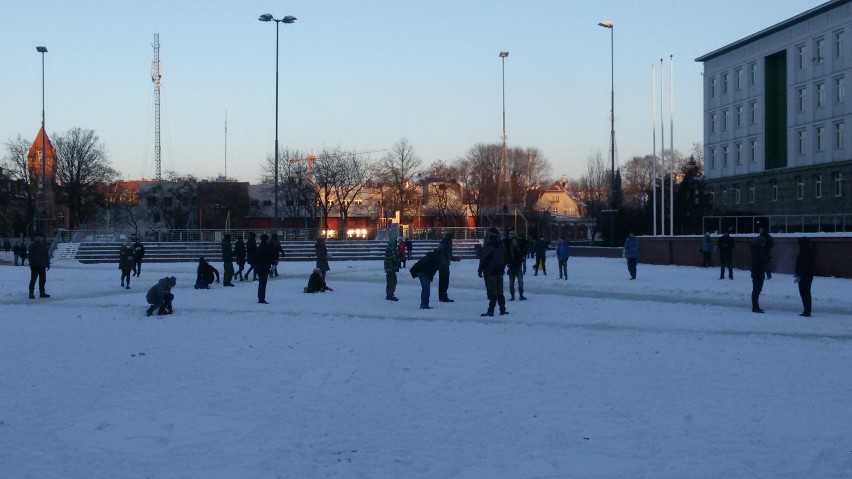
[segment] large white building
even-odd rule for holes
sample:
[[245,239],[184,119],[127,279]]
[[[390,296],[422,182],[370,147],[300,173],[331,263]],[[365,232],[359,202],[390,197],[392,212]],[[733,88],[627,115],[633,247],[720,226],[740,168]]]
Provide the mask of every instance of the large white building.
[[852,101],[849,89],[852,84],[852,0],[833,0],[697,58],[704,66],[704,125],[705,169],[710,197],[715,211],[722,214],[749,214],[764,215],[795,214],[806,215],[851,213],[852,207],[847,181],[852,175]]

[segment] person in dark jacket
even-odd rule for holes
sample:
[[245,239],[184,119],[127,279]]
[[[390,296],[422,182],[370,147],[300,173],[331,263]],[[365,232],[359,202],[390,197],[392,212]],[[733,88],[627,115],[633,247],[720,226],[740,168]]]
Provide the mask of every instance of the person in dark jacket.
[[757,313],[764,313],[764,310],[759,307],[759,297],[763,287],[766,270],[767,260],[766,240],[763,235],[759,235],[750,242],[752,290],[751,296],[752,306],[752,312]]
[[240,281],[244,281],[243,273],[244,267],[246,263],[246,247],[242,237],[241,236],[237,238],[234,247],[234,254],[235,260],[239,268],[235,274],[236,278]]
[[631,280],[635,280],[637,273],[637,266],[640,252],[639,249],[639,240],[635,236],[633,232],[630,232],[628,237],[625,242],[624,247],[624,254],[627,261],[627,265]]
[[268,304],[266,300],[266,288],[269,274],[274,257],[274,253],[268,241],[269,237],[264,233],[260,235],[260,243],[255,252],[254,267],[258,282],[258,303],[263,304]]
[[233,263],[234,255],[231,243],[231,238],[230,234],[225,234],[221,242],[221,257],[223,264],[223,286],[230,287],[236,286],[233,283],[234,272]]
[[511,302],[515,300],[515,284],[516,280],[519,294],[519,300],[523,301],[528,299],[524,295],[524,287],[523,278],[524,274],[523,267],[526,257],[526,251],[520,245],[520,240],[516,237],[512,237],[506,251],[506,258],[509,281],[510,298]]
[[[398,299],[395,295],[395,291],[397,284],[397,273],[400,269],[400,262],[401,256],[399,253],[399,249],[392,238],[388,243],[385,249],[384,264],[384,270],[386,274],[386,300],[393,301],[398,301]],[[400,245],[405,244],[400,241]]]
[[3,245],[4,251],[8,253],[11,249],[12,246],[11,243],[7,237],[4,241]]
[[771,271],[773,263],[772,251],[773,245],[773,239],[769,233],[762,226],[758,228],[760,235],[765,238],[766,261],[765,272],[766,279],[772,279],[772,275]]
[[457,262],[461,259],[453,256],[453,232],[447,232],[440,242],[438,249],[440,257],[440,263],[438,273],[439,277],[438,284],[438,294],[440,302],[454,302],[448,296],[448,290],[450,275],[450,262]]
[[162,278],[154,286],[150,288],[146,295],[146,300],[150,306],[148,308],[146,312],[147,316],[151,316],[154,310],[158,308],[158,315],[173,314],[173,308],[172,304],[174,297],[170,290],[176,285],[176,278],[172,276]]
[[309,279],[307,287],[303,289],[305,293],[313,293],[329,291],[333,291],[333,288],[328,287],[324,279],[322,278],[322,274],[320,268],[314,268],[314,269]]
[[405,241],[406,254],[408,259],[411,259],[413,254],[413,242],[411,238],[410,239],[410,235]]
[[257,279],[257,274],[256,259],[258,246],[256,242],[256,236],[254,232],[250,232],[246,244],[246,260],[249,266],[248,270],[245,272],[244,277],[245,280],[253,281]]
[[568,277],[567,272],[567,263],[570,256],[570,246],[567,240],[562,236],[558,241],[556,249],[557,261],[558,259],[559,275],[560,273],[559,280],[564,278],[567,282]]
[[535,255],[534,276],[537,276],[539,268],[541,269],[543,274],[546,275],[546,268],[545,263],[546,255],[546,251],[550,249],[549,246],[549,242],[545,240],[544,236],[542,236],[535,242],[534,249]]
[[284,252],[278,237],[277,233],[272,233],[270,240],[270,245],[272,249],[273,253],[273,260],[271,268],[270,274],[273,278],[277,278],[279,275],[278,270],[278,266],[280,259],[284,254]]
[[406,268],[407,259],[406,246],[406,240],[400,238],[397,247],[396,245],[399,262],[402,268]]
[[133,275],[137,277],[141,274],[141,267],[143,260],[145,252],[145,248],[143,244],[137,238],[133,245],[134,251],[134,262]]
[[330,269],[328,261],[328,252],[325,239],[320,237],[316,242],[315,247],[316,263],[316,267],[320,269],[322,277],[325,281],[326,273]]
[[700,246],[700,251],[702,255],[702,267],[706,268],[712,266],[712,246],[711,237],[709,232],[705,232],[701,239]]
[[811,288],[814,277],[814,259],[809,238],[803,237],[798,239],[799,253],[796,260],[794,281],[798,284],[798,288],[804,309],[800,316],[807,317],[811,317],[812,305]]
[[486,312],[481,314],[481,316],[494,316],[495,305],[499,305],[500,315],[504,315],[508,314],[505,304],[505,300],[503,288],[503,277],[505,270],[506,263],[505,254],[505,248],[500,239],[500,231],[492,227],[486,232],[486,236],[482,251],[478,269],[478,277],[484,278],[488,301],[488,308]]
[[725,270],[727,267],[729,279],[733,279],[732,265],[733,263],[733,250],[735,243],[733,239],[730,235],[730,230],[726,230],[717,242],[721,267],[720,272],[720,280],[724,280]]
[[14,257],[14,265],[17,266],[19,265],[19,259],[21,255],[22,246],[21,245],[19,241],[18,242],[17,240],[12,249]]
[[29,246],[26,245],[25,241],[21,246],[20,248],[21,266],[24,266],[26,261],[28,257],[28,252]]
[[200,257],[198,262],[196,282],[194,286],[195,289],[209,289],[209,287],[214,281],[214,275],[215,277],[215,282],[220,283],[220,277],[218,269],[208,263],[204,257]]
[[130,289],[130,280],[131,272],[134,268],[135,262],[135,253],[133,245],[129,237],[127,238],[121,247],[119,253],[119,264],[118,266],[121,271],[121,287],[128,289]]
[[440,264],[440,255],[437,249],[428,252],[425,256],[416,262],[409,270],[412,277],[419,279],[421,286],[421,298],[420,309],[432,309],[429,304],[430,298],[430,288],[436,272],[438,271]]
[[34,292],[34,286],[38,278],[39,294],[39,298],[48,298],[51,296],[45,293],[46,273],[50,268],[50,258],[48,249],[44,242],[43,236],[37,234],[29,247],[29,253],[31,276],[29,284],[29,299],[35,299]]

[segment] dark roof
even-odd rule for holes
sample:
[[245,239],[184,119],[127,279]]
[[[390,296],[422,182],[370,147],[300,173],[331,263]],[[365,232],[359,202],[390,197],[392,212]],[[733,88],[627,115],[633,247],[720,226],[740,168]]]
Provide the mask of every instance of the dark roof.
[[703,62],[707,61],[777,32],[785,29],[828,11],[852,2],[852,0],[832,0],[774,25],[758,32],[694,59],[697,62]]

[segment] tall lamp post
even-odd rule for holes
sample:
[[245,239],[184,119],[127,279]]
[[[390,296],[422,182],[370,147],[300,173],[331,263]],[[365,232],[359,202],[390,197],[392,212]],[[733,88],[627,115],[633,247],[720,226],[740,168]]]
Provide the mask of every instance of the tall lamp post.
[[279,69],[278,65],[279,53],[279,29],[278,27],[280,23],[291,24],[298,20],[292,16],[286,16],[281,19],[275,19],[272,15],[267,13],[260,16],[258,20],[264,22],[274,21],[276,24],[276,53],[275,94],[275,141],[274,164],[274,210],[273,227],[276,228],[279,226],[279,154],[278,139],[278,104],[279,90],[278,86],[279,80]]
[[[42,229],[47,230],[46,201],[46,143],[45,120],[45,69],[44,54],[47,53],[47,48],[43,46],[37,46],[36,49],[41,54],[42,66],[42,122],[41,126],[42,136],[41,174],[40,185],[40,206],[42,210],[41,214],[43,222]],[[47,235],[47,231],[42,231],[41,235]]]
[[506,141],[506,125],[505,102],[505,58],[509,55],[509,51],[502,51],[498,54],[501,59],[502,75],[502,148],[501,166],[499,175],[498,192],[500,197],[498,200],[502,199],[503,205],[502,226],[505,232],[506,226],[505,219],[509,194],[508,189],[508,163]]
[[614,215],[616,211],[615,198],[616,198],[614,181],[615,177],[615,141],[614,118],[614,28],[614,24],[609,21],[603,21],[598,23],[599,26],[609,29],[611,36],[611,126],[610,145],[611,167],[611,180],[610,203],[610,208],[609,208],[611,228],[610,232],[611,246],[614,246]]

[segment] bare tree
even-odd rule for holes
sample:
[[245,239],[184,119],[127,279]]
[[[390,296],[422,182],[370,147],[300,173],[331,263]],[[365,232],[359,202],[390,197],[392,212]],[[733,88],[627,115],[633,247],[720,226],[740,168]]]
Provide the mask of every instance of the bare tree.
[[117,181],[107,186],[104,186],[102,194],[104,199],[104,211],[107,217],[107,227],[112,229],[112,225],[126,225],[138,231],[139,223],[141,219],[141,213],[138,207],[140,196],[138,190],[130,187],[127,183],[121,181]]
[[458,165],[450,165],[440,159],[432,163],[423,173],[421,182],[423,186],[428,215],[438,218],[445,226],[458,226],[466,210],[465,204],[462,200],[463,194],[463,187],[458,181],[462,174]]
[[513,148],[508,151],[508,158],[510,162],[511,174],[512,197],[511,202],[517,205],[521,205],[525,208],[529,207],[538,199],[538,195],[531,195],[535,190],[552,183],[552,167],[550,163],[537,148]]
[[36,191],[34,188],[35,185],[30,182],[30,170],[28,166],[28,154],[31,143],[19,134],[14,140],[9,140],[4,144],[5,152],[0,166],[3,170],[4,174],[13,180],[23,181],[27,186],[25,190],[26,197],[25,199],[26,203],[27,221],[31,220],[34,216],[35,210],[35,199]]
[[[309,220],[313,225],[317,216],[317,199],[316,188],[312,181],[312,173],[314,157],[297,150],[291,150],[284,148],[279,153],[279,206],[284,216],[291,218],[303,218],[307,226]],[[261,183],[273,185],[274,173],[274,156],[268,155],[261,167],[262,172]]]
[[59,186],[59,192],[65,196],[69,209],[69,225],[74,228],[87,221],[88,217],[97,212],[97,208],[103,204],[102,185],[110,183],[118,176],[118,172],[112,168],[108,159],[106,147],[102,144],[94,131],[77,127],[55,137],[54,141],[57,157],[56,179]]
[[647,155],[643,157],[635,156],[623,166],[623,190],[626,204],[633,207],[644,208],[648,202],[648,198],[654,185],[653,170],[654,156]]
[[338,172],[332,185],[334,199],[337,205],[340,217],[340,225],[341,231],[345,231],[350,207],[370,179],[373,171],[368,158],[362,158],[353,153],[340,153],[334,160],[334,164]]
[[579,184],[578,195],[587,203],[588,216],[597,216],[600,211],[606,207],[610,190],[610,178],[609,171],[605,165],[601,152],[597,152],[590,155],[587,160],[587,168],[586,172],[580,179]]
[[403,138],[399,141],[393,147],[376,165],[376,177],[382,185],[382,194],[385,208],[390,211],[399,210],[402,218],[410,217],[409,212],[413,210],[418,201],[417,195],[419,190],[416,180],[422,160],[415,154],[414,149],[407,139]]
[[497,144],[477,144],[469,149],[465,156],[458,164],[462,181],[465,185],[463,201],[474,216],[479,226],[485,226],[482,222],[484,214],[489,214],[489,225],[492,220],[491,215],[499,215],[497,206],[498,174],[502,157],[502,146]]

